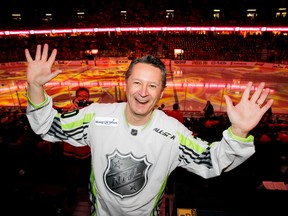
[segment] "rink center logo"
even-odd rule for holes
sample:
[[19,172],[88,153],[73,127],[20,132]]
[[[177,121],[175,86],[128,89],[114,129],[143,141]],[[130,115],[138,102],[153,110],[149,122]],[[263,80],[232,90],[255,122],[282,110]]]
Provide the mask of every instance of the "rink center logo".
[[148,171],[151,165],[147,160],[146,156],[139,158],[135,157],[132,153],[126,154],[122,154],[116,150],[111,154],[107,155],[107,167],[104,173],[104,181],[105,185],[111,193],[115,194],[121,198],[130,197],[135,195],[143,189],[147,183],[147,179]]

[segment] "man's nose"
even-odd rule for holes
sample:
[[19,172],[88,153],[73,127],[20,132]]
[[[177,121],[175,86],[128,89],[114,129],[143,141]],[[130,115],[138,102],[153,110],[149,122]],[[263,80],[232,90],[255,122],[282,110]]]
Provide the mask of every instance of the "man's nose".
[[148,85],[144,84],[142,84],[139,91],[141,96],[146,96],[148,91]]

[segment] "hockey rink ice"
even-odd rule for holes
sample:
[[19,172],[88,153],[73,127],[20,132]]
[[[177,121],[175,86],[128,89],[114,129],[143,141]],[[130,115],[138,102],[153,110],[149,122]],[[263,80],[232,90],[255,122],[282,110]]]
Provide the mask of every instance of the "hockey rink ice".
[[[248,81],[253,81],[253,89],[262,81],[266,82],[266,86],[272,89],[270,97],[274,99],[274,103],[272,108],[273,113],[288,114],[288,68],[270,68],[248,67],[232,66],[234,67],[209,66],[205,67],[201,66],[183,66],[173,65],[167,68],[167,87],[164,92],[164,96],[160,101],[158,105],[164,103],[166,109],[172,109],[172,105],[176,102],[180,103],[181,110],[185,112],[202,112],[207,100],[210,100],[214,107],[215,112],[226,112],[226,104],[223,95],[228,94],[236,104],[240,100],[243,90]],[[55,79],[45,86],[47,93],[52,96],[56,107],[61,107],[70,106],[76,89],[80,86],[84,86],[89,88],[91,93],[91,100],[98,103],[121,101],[125,101],[125,94],[124,90],[125,80],[125,73],[128,65],[111,65],[89,66],[85,65],[77,66],[69,65],[57,66],[64,71]],[[25,63],[3,67],[3,64],[0,68],[0,96],[1,94],[0,106],[26,107],[27,103],[26,93],[27,89],[25,70],[26,66]]]

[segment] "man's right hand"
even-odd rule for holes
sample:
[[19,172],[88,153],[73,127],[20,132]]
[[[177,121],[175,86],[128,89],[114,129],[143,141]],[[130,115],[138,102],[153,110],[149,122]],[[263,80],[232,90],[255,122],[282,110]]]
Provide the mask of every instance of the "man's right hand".
[[69,111],[72,111],[80,109],[79,108],[78,104],[79,100],[80,99],[75,98],[73,101],[73,103],[71,107],[70,106]]
[[27,72],[26,77],[27,75],[28,89],[28,95],[30,99],[34,104],[38,104],[42,103],[45,99],[44,93],[43,86],[62,72],[61,70],[57,70],[53,72],[52,73],[51,69],[56,57],[57,51],[56,49],[53,50],[49,58],[48,57],[48,48],[49,50],[48,44],[44,44],[42,55],[41,52],[41,45],[37,45],[35,60],[33,60],[28,49],[25,49],[25,55],[28,63]]

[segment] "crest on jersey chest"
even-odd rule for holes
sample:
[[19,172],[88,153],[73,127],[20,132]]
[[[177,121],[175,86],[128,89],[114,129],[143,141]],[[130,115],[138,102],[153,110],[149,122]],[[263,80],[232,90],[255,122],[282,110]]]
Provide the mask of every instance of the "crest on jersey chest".
[[131,153],[127,154],[122,154],[116,150],[111,154],[107,155],[107,165],[106,169],[104,173],[104,182],[109,191],[118,196],[122,198],[133,196],[138,193],[144,188],[147,183],[148,177],[148,171],[151,164],[147,160],[146,156],[140,158],[136,157]]

